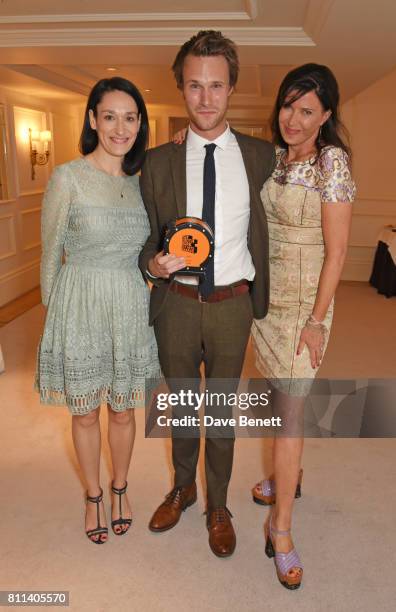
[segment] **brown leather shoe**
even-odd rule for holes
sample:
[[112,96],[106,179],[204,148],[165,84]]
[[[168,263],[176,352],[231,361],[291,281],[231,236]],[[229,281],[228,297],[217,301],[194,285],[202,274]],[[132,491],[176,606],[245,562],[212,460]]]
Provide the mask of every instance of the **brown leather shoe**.
[[219,507],[207,513],[207,527],[209,531],[209,545],[214,554],[220,557],[226,557],[232,555],[236,546],[236,538],[233,526],[231,520],[232,514],[224,505],[223,507]]
[[149,529],[154,532],[161,532],[173,528],[178,522],[182,512],[195,503],[197,499],[197,491],[196,484],[195,482],[188,487],[174,487],[170,493],[166,496],[165,500],[157,509],[154,513],[149,523]]

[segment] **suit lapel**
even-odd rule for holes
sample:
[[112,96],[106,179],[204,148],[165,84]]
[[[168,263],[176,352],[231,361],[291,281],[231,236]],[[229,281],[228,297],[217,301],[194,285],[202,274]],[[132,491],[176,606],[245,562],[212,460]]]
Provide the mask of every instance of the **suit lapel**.
[[178,217],[182,217],[186,216],[187,195],[186,182],[186,141],[181,145],[174,145],[171,158],[171,162],[172,176]]

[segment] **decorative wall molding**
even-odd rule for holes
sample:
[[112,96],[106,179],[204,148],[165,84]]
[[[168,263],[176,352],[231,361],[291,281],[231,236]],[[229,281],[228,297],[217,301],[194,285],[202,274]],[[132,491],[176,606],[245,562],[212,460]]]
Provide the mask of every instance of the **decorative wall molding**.
[[350,244],[348,248],[348,253],[347,257],[354,261],[358,260],[360,261],[364,260],[365,261],[371,261],[370,258],[372,254],[376,247],[371,245],[360,245],[356,244],[352,245]]
[[29,272],[37,267],[40,268],[40,258],[36,258],[28,263],[23,265],[8,272],[0,276],[0,284],[7,282],[14,279],[27,272]]
[[29,197],[42,194],[46,191],[44,189],[40,188],[41,189],[32,190],[28,190],[24,191],[19,194],[20,198]]
[[258,15],[258,9],[257,0],[245,0],[245,7],[246,11],[250,18],[250,19],[254,20]]
[[36,257],[36,259],[5,274],[0,277],[0,306],[6,304],[20,295],[38,286],[40,282],[40,259]]
[[0,16],[0,24],[18,24],[49,23],[70,23],[127,22],[148,22],[153,21],[157,22],[166,21],[213,21],[220,20],[224,21],[245,20],[251,20],[250,16],[246,11],[224,12],[181,12],[177,13],[173,12],[127,13],[92,13],[70,14],[23,15],[19,16]]
[[365,281],[369,280],[371,273],[375,250],[376,247],[370,246],[359,246],[349,246],[347,256],[341,278],[342,280]]
[[257,5],[257,0],[245,0],[245,11],[215,11],[203,12],[199,11],[189,12],[138,12],[116,13],[81,13],[77,14],[13,15],[0,16],[0,24],[22,24],[45,23],[83,23],[106,22],[116,22],[185,21],[230,21],[251,20],[255,18],[258,12]]
[[[390,213],[386,211],[381,212],[375,211],[370,212],[364,211],[354,211],[353,216],[356,217],[384,217],[388,218],[390,215]],[[396,223],[396,215],[394,212],[393,215]]]
[[344,269],[341,276],[341,280],[347,281],[351,281],[368,282],[371,275],[372,265],[364,262],[354,261],[349,261],[347,260],[345,264]]
[[[42,207],[38,206],[33,208],[22,210],[20,213],[22,217],[23,222],[23,216],[30,215],[38,214],[39,216],[38,225],[38,229],[40,233],[40,220],[41,208]],[[28,251],[34,249],[41,246],[41,240],[36,240],[25,244],[23,239],[22,242],[22,251]],[[22,234],[24,237],[24,228],[22,222]]]
[[378,210],[381,212],[379,214],[385,213],[390,215],[393,214],[396,218],[396,201],[394,197],[385,198],[375,197],[360,197],[360,194],[355,202],[354,207],[354,214],[358,212],[360,213],[364,210],[364,214],[377,214]]
[[15,152],[16,154],[15,165],[17,180],[17,192],[18,196],[25,195],[35,195],[41,192],[45,189],[48,178],[49,166],[36,166],[36,176],[33,181],[31,174],[31,166],[28,135],[28,128],[36,130],[43,130],[47,129],[48,121],[48,114],[45,110],[14,105],[13,108],[13,118],[15,138]]
[[30,251],[33,249],[37,249],[37,247],[41,247],[41,242],[40,240],[36,242],[32,242],[29,246],[23,247],[22,251]]
[[37,241],[33,243],[31,243],[27,246],[25,246],[23,247],[23,251],[29,251],[34,249],[38,247],[41,247],[41,241]]
[[10,248],[9,250],[2,253],[0,252],[0,261],[15,256],[17,253],[16,243],[15,226],[15,218],[13,214],[4,215],[0,216],[0,223],[4,220],[6,226],[5,230],[8,236],[8,240]]
[[396,202],[395,198],[372,197],[370,197],[366,196],[366,197],[358,195],[360,196],[357,199],[357,201],[361,202],[362,201],[366,201],[373,202],[371,201],[380,202],[393,202],[396,206]]
[[[100,28],[81,28],[34,29],[6,29],[0,30],[0,47],[23,47],[108,46],[133,46],[137,45],[162,46],[179,46],[196,33],[197,28],[169,28],[151,28],[147,27],[139,28],[128,27]],[[306,33],[303,28],[297,27],[230,27],[221,29],[224,35],[229,36],[236,44],[244,46],[315,46],[314,42]],[[213,24],[213,28],[219,27]]]
[[318,38],[326,22],[335,0],[310,0],[306,13],[304,21],[304,29],[314,40]]
[[22,64],[10,65],[4,64],[4,67],[14,71],[40,80],[65,89],[87,96],[90,90],[89,86],[86,85],[57,72],[36,64]]

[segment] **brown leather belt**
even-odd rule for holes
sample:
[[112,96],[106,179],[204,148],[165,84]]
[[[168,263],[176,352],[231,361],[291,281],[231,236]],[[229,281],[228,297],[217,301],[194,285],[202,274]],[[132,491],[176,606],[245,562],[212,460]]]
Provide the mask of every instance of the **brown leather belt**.
[[229,286],[222,287],[217,289],[205,299],[200,294],[198,285],[189,285],[180,283],[176,281],[172,282],[169,288],[169,290],[180,295],[197,300],[201,302],[213,303],[236,297],[249,292],[249,284],[247,280],[244,279]]

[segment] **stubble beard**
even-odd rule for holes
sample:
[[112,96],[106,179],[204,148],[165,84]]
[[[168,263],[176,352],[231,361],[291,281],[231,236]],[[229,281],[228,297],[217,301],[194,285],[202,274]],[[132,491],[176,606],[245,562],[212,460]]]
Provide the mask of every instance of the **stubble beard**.
[[204,132],[209,132],[214,130],[224,122],[225,124],[226,118],[226,111],[222,112],[224,113],[214,115],[214,117],[210,119],[206,120],[202,118],[195,112],[190,114],[190,121],[192,125],[196,127],[199,131]]

